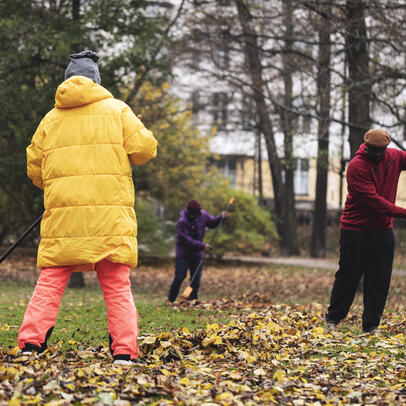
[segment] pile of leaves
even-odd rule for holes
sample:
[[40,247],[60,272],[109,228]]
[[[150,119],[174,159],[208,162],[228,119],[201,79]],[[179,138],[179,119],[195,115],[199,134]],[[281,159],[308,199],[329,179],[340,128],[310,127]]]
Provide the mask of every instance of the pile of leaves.
[[[320,304],[303,305],[271,305],[263,312],[243,313],[226,325],[208,324],[205,329],[190,331],[186,328],[140,337],[140,359],[134,366],[113,366],[107,348],[83,348],[80,343],[74,343],[78,350],[61,353],[59,342],[37,357],[21,356],[17,348],[0,351],[0,403],[13,405],[26,404],[60,405],[65,404],[98,404],[127,405],[131,403],[161,405],[234,405],[289,404],[293,405],[354,403],[359,404],[402,404],[406,403],[405,312],[400,306],[394,313],[386,313],[379,335],[359,334],[355,328],[341,329],[326,335]],[[361,323],[358,313],[349,323]]]

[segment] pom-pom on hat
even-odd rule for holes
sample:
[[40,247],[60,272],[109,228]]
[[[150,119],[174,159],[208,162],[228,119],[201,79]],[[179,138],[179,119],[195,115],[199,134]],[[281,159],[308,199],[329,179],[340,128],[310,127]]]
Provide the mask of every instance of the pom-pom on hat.
[[387,147],[388,146],[391,140],[389,134],[385,131],[381,129],[370,129],[365,133],[364,138],[364,142],[369,145],[372,146],[376,147],[381,148]]

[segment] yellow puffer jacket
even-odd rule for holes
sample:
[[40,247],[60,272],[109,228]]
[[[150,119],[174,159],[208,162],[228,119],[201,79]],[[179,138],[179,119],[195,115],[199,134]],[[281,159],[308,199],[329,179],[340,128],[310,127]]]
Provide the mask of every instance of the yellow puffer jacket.
[[92,265],[104,259],[133,266],[137,264],[137,227],[134,206],[134,190],[130,160],[136,165],[144,164],[157,155],[157,141],[125,103],[114,98],[106,89],[83,76],[73,76],[58,87],[55,99],[55,107],[44,117],[35,133],[27,150],[27,173],[35,185],[44,190],[44,213],[41,224],[41,240],[38,251],[37,266],[42,267],[69,265],[81,265],[77,268],[94,268]]

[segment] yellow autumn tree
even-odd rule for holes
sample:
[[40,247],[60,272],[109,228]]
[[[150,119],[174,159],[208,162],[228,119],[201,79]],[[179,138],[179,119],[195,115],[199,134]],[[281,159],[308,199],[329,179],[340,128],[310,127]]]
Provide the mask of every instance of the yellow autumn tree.
[[184,206],[188,199],[193,198],[197,193],[204,181],[209,150],[208,142],[210,135],[200,134],[194,126],[192,114],[186,103],[171,94],[169,85],[165,83],[158,87],[146,82],[130,105],[136,114],[142,114],[144,123],[154,134],[158,141],[158,157],[146,165],[135,168],[134,175],[136,194],[149,196],[163,203],[166,209],[177,213],[180,207]]

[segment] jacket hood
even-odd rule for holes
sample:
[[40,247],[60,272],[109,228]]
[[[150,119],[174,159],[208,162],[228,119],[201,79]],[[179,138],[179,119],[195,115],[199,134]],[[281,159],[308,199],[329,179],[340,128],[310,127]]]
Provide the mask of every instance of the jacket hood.
[[[184,209],[180,211],[180,214],[179,219],[184,219],[182,220],[190,221],[190,218],[188,217],[188,213],[187,209]],[[203,211],[202,209],[201,212],[200,216],[196,217],[198,218],[202,215]]]
[[355,155],[361,156],[365,157],[366,155],[366,144],[364,143],[362,143],[359,148]]
[[107,90],[87,77],[81,76],[73,76],[58,86],[55,97],[55,108],[59,108],[61,109],[77,107],[92,103],[104,99],[113,98],[113,95]]
[[368,159],[366,155],[366,151],[367,147],[365,143],[362,143],[359,148],[355,155],[356,157],[360,157],[371,165],[374,166],[381,164],[387,160],[389,155],[386,153],[382,160],[380,162],[376,163],[374,163]]

